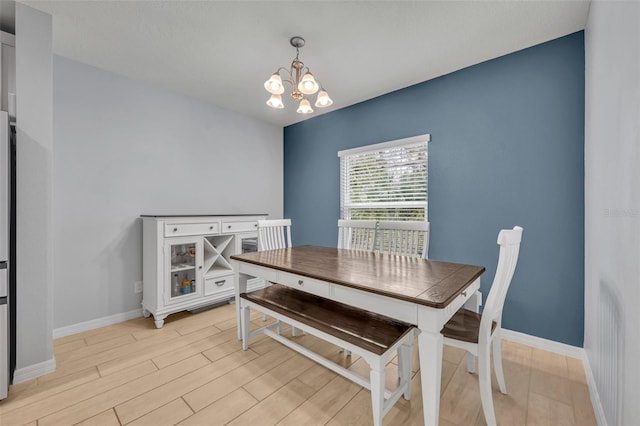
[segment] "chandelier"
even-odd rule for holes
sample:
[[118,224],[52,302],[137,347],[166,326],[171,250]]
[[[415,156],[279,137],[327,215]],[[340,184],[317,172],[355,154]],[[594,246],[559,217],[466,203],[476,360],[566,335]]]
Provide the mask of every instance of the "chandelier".
[[[268,106],[279,109],[284,108],[281,96],[285,89],[283,84],[283,80],[289,83],[292,87],[291,97],[296,101],[300,101],[297,111],[298,113],[307,114],[314,112],[309,101],[304,95],[311,95],[318,92],[315,104],[315,106],[321,108],[330,106],[333,102],[328,94],[315,78],[310,71],[299,58],[299,49],[305,45],[305,40],[301,37],[295,36],[290,39],[290,44],[296,48],[296,56],[289,69],[281,67],[264,83],[264,87],[272,95],[266,103]],[[283,76],[280,75],[282,70]]]

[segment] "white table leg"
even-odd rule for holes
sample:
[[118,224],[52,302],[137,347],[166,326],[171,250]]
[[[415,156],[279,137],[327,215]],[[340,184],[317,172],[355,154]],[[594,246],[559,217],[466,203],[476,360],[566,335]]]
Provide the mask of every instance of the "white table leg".
[[236,315],[237,325],[237,339],[242,341],[242,322],[240,304],[240,299],[239,295],[246,292],[247,286],[247,276],[238,272],[238,264],[232,261],[234,268],[235,272],[234,277]]
[[441,384],[442,356],[443,348],[443,336],[438,332],[421,330],[418,338],[421,379],[423,406],[425,425],[432,426],[438,425],[439,415],[440,394]]
[[239,305],[243,305],[240,308],[241,316],[240,314],[241,323],[241,327],[242,347],[245,352],[248,348],[249,340],[249,332],[250,310],[248,306],[245,306],[244,301],[240,301]]

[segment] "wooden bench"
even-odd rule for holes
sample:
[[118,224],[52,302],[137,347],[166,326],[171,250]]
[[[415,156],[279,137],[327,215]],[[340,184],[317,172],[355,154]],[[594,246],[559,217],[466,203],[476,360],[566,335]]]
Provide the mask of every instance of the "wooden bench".
[[[343,376],[370,390],[372,398],[373,424],[377,426],[381,425],[383,417],[403,394],[406,400],[410,400],[412,346],[416,329],[411,325],[397,321],[387,317],[278,284],[273,284],[261,290],[240,295],[241,322],[243,349],[247,350],[250,337],[260,334],[265,334]],[[321,356],[309,349],[285,337],[280,334],[280,321],[288,323],[297,328],[363,357],[370,364],[370,377],[367,379]],[[393,393],[385,389],[385,364],[398,351],[398,373],[401,382]],[[249,331],[249,313],[250,307],[279,320],[279,322]]]

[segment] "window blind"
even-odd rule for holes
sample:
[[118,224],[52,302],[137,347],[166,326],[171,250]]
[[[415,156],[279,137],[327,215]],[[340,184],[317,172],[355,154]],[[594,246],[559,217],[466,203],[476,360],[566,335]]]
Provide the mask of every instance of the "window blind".
[[429,134],[415,137],[338,152],[340,157],[341,205],[341,218],[346,219],[409,220],[427,220],[427,186],[428,178],[427,169],[428,165],[427,146]]

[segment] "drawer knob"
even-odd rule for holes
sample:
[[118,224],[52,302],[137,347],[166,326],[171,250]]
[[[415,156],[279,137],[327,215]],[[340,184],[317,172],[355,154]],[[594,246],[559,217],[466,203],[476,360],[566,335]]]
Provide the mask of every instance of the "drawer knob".
[[202,269],[202,265],[200,265],[199,267],[200,271]]
[[223,286],[226,280],[220,280],[222,281],[217,281],[216,280],[215,285],[221,287],[219,286]]
[[173,232],[176,232],[178,229],[179,228],[173,228]]
[[231,229],[232,226],[230,225],[228,225],[228,229]]
[[215,227],[211,226],[209,228],[210,230],[214,230],[212,229]]
[[467,296],[467,292],[465,291],[464,290],[461,294],[466,297]]
[[298,280],[298,284],[302,286],[303,284],[303,280]]

